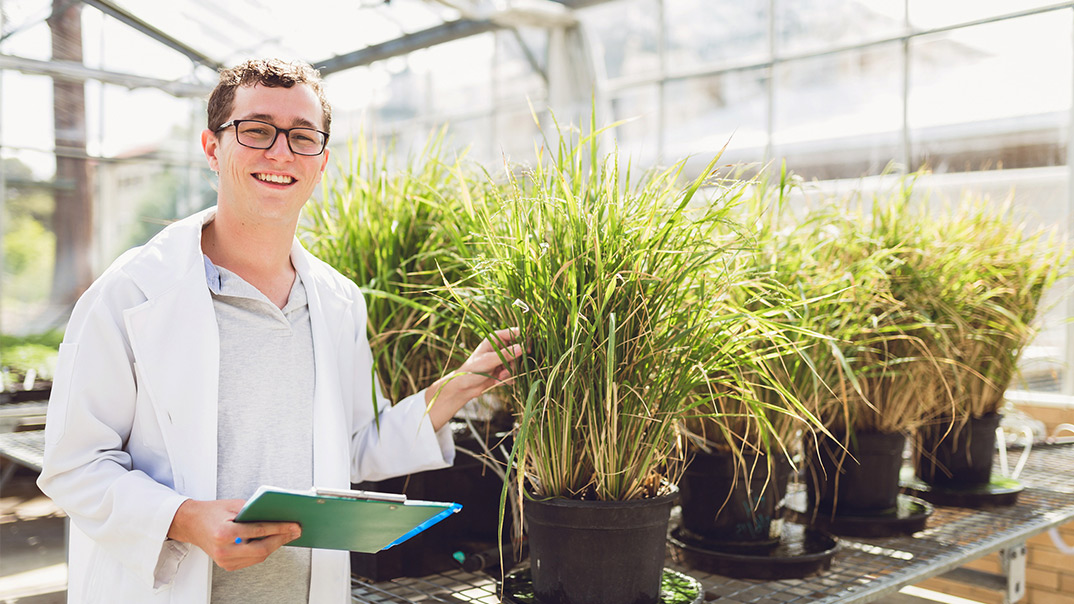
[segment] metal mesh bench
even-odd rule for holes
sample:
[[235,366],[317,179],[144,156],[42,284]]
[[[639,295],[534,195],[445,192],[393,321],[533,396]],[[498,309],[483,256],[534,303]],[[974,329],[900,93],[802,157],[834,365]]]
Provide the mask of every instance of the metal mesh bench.
[[[807,578],[768,581],[736,579],[693,570],[677,563],[669,556],[669,566],[695,577],[703,584],[707,601],[735,604],[838,604],[871,602],[925,579],[950,572],[969,561],[1003,549],[1005,560],[1021,558],[1021,565],[1011,564],[1012,569],[994,586],[1001,590],[1019,583],[1024,591],[1025,539],[1074,519],[1074,445],[1035,449],[1019,480],[1027,487],[1014,506],[973,509],[937,506],[925,529],[912,535],[872,539],[844,538],[829,570]],[[355,578],[351,587],[354,604],[379,604],[417,602],[499,604],[497,577],[458,570],[420,578],[404,578],[372,584]]]
[[0,433],[0,457],[8,460],[13,463],[7,467],[0,478],[0,488],[5,483],[19,466],[26,467],[38,472],[42,470],[44,451],[44,430],[39,430],[28,431]]

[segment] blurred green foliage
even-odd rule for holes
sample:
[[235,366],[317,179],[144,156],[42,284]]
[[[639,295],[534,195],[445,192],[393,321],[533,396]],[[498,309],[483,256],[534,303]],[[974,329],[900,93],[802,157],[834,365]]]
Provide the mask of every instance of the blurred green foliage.
[[20,387],[27,373],[31,370],[35,372],[38,380],[51,380],[54,374],[58,351],[63,335],[62,330],[53,330],[43,333],[19,337],[0,333],[0,367],[2,367],[4,391]]
[[54,203],[51,192],[35,180],[29,168],[17,159],[9,158],[4,160],[2,165],[7,186],[4,192],[3,217],[3,305],[10,305],[40,302],[47,299],[51,283],[55,251],[55,238],[50,228]]

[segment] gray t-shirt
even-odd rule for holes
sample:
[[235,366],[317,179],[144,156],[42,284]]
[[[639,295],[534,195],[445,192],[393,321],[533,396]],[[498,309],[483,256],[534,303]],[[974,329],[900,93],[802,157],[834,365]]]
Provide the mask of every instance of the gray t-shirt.
[[[312,334],[305,290],[297,274],[285,308],[279,309],[265,295],[234,273],[213,265],[206,256],[206,273],[219,327],[220,359],[218,429],[217,495],[219,499],[248,499],[261,484],[297,489],[311,488],[313,477],[313,413],[314,367]],[[284,546],[260,564],[229,573],[214,565],[211,602],[215,604],[238,602],[308,604],[310,577],[310,549]]]

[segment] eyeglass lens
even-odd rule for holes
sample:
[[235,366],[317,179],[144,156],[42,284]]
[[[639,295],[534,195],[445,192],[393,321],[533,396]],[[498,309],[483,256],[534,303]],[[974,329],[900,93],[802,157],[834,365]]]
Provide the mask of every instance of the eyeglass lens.
[[[255,148],[264,149],[271,147],[277,136],[277,128],[270,124],[254,121],[243,121],[237,125],[237,133],[239,142],[244,145]],[[319,155],[325,146],[325,136],[317,130],[305,128],[292,128],[287,133],[287,138],[291,149],[294,153],[308,155]]]

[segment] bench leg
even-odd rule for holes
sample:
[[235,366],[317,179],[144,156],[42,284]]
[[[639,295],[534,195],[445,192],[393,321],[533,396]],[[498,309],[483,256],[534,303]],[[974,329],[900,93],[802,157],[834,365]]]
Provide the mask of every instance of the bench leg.
[[0,474],[0,490],[2,490],[4,486],[14,473],[18,466],[14,463],[10,463],[7,468],[4,469],[2,474]]

